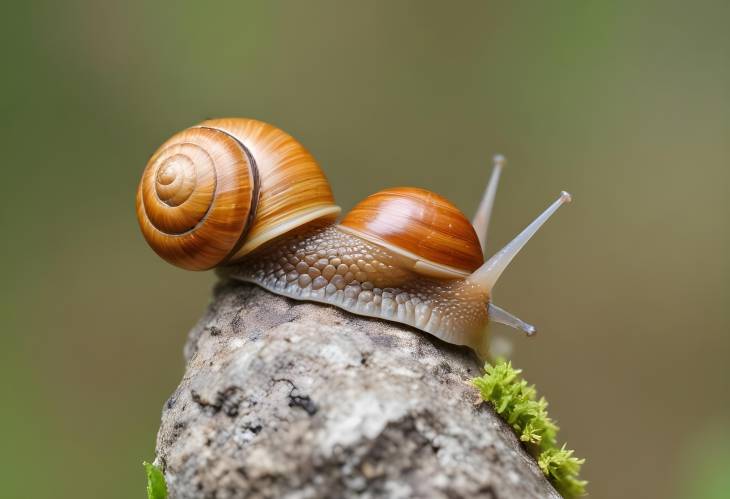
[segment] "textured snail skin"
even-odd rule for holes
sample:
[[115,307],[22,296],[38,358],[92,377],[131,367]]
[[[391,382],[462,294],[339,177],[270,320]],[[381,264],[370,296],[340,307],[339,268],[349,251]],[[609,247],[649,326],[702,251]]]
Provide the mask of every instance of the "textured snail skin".
[[465,279],[431,279],[407,269],[398,255],[366,240],[344,232],[336,225],[314,223],[275,241],[240,262],[218,269],[219,274],[240,280],[255,283],[272,292],[295,299],[327,303],[356,314],[395,321],[421,329],[449,343],[469,346],[478,352],[484,352],[486,348],[485,328],[488,320],[488,294]]

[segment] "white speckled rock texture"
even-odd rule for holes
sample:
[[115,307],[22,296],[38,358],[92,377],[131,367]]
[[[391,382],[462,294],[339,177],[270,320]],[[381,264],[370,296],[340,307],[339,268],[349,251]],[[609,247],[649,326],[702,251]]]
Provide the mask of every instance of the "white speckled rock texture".
[[226,282],[218,284],[209,310],[191,332],[184,351],[188,363],[182,381],[164,406],[157,442],[157,463],[164,471],[172,498],[338,498],[342,497],[527,498],[559,497],[506,424],[486,404],[476,405],[477,393],[466,381],[480,373],[480,363],[468,349],[448,345],[416,330],[378,320],[355,316],[329,306],[282,298],[250,284]]

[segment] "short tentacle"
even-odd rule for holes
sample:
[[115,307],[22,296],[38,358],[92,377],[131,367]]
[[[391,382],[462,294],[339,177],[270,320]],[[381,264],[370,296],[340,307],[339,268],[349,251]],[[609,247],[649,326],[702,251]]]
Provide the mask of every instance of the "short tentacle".
[[489,319],[491,322],[495,322],[509,326],[515,329],[519,329],[529,336],[536,334],[537,330],[534,326],[523,321],[509,312],[491,303],[489,305]]

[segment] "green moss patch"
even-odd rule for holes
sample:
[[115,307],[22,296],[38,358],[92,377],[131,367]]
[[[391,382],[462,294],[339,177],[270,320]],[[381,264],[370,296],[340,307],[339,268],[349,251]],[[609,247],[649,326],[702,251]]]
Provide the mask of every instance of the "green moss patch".
[[587,482],[579,478],[580,469],[585,460],[573,457],[573,451],[557,445],[558,425],[548,416],[547,409],[548,404],[544,397],[538,399],[534,385],[529,385],[521,376],[521,371],[512,367],[511,363],[499,358],[494,365],[487,363],[485,367],[485,375],[472,379],[472,384],[478,389],[483,400],[492,404],[496,412],[509,423],[528,450],[537,460],[539,467],[560,493],[567,497],[585,496]]

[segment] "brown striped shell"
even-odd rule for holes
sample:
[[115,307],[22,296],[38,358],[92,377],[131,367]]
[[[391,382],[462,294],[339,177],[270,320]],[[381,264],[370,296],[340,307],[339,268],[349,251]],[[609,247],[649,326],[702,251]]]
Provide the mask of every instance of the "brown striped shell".
[[318,218],[335,218],[340,210],[335,204],[327,179],[312,155],[294,138],[272,125],[251,119],[232,118],[209,120],[178,133],[163,144],[151,157],[144,171],[137,195],[137,215],[145,239],[160,256],[172,264],[191,270],[204,270],[242,257],[263,244],[292,229]]
[[471,224],[461,211],[443,197],[424,189],[402,187],[382,190],[364,199],[349,212],[342,221],[339,228],[387,248],[401,257],[415,272],[436,277],[449,278],[461,278],[473,272],[483,263],[483,255],[478,238]]

